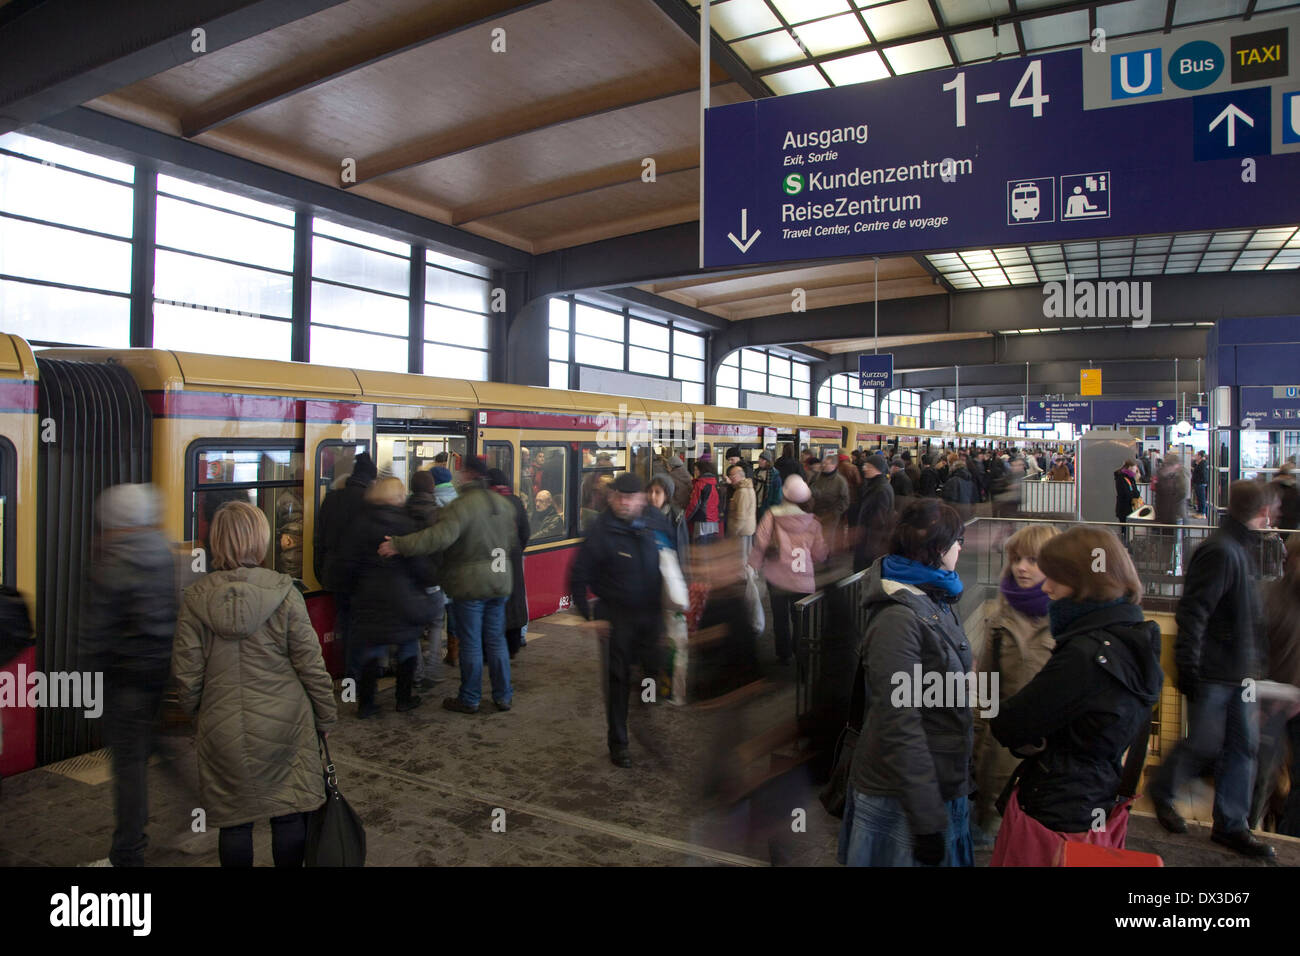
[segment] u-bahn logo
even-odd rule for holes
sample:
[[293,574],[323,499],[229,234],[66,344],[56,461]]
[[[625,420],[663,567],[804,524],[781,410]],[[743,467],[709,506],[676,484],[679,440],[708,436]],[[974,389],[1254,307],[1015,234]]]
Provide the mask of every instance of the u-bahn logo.
[[1121,99],[1157,95],[1162,92],[1162,50],[1160,47],[1111,55],[1111,99]]

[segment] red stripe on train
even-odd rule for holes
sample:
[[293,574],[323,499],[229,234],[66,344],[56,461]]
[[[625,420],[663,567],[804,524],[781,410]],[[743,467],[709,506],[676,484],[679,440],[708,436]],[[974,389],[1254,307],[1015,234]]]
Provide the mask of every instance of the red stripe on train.
[[281,396],[243,395],[239,394],[173,391],[163,392],[151,391],[144,394],[154,416],[161,417],[300,422],[304,421],[338,423],[351,419],[355,424],[370,425],[373,419],[373,405],[348,401],[307,400]]

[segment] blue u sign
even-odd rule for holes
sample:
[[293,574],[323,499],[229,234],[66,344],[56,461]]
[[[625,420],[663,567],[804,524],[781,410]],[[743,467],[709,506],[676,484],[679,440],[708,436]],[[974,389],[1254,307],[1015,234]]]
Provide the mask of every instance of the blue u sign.
[[1160,47],[1111,55],[1111,96],[1113,100],[1156,95],[1162,93],[1162,52]]

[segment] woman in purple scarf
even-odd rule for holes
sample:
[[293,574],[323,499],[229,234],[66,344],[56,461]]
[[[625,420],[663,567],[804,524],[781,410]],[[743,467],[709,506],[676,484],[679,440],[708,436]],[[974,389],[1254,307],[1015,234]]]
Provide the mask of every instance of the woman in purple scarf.
[[[1048,610],[1049,598],[1041,589],[1046,576],[1038,567],[1038,556],[1044,544],[1060,532],[1053,526],[1027,525],[1007,540],[997,603],[987,619],[986,638],[976,663],[976,671],[996,675],[997,683],[989,685],[1001,703],[1022,689],[1045,665],[1056,645],[1049,628]],[[978,718],[975,725],[974,759],[977,791],[972,826],[976,846],[991,845],[1001,821],[993,806],[1019,760],[993,739],[987,719]]]

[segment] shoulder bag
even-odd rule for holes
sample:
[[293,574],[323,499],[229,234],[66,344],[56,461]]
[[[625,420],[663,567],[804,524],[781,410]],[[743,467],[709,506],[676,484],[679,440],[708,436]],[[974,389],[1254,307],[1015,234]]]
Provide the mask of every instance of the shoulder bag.
[[311,814],[308,821],[304,865],[310,867],[364,867],[366,852],[366,837],[362,821],[339,791],[335,769],[329,754],[326,739],[322,736],[320,741],[323,752],[326,799],[323,805]]

